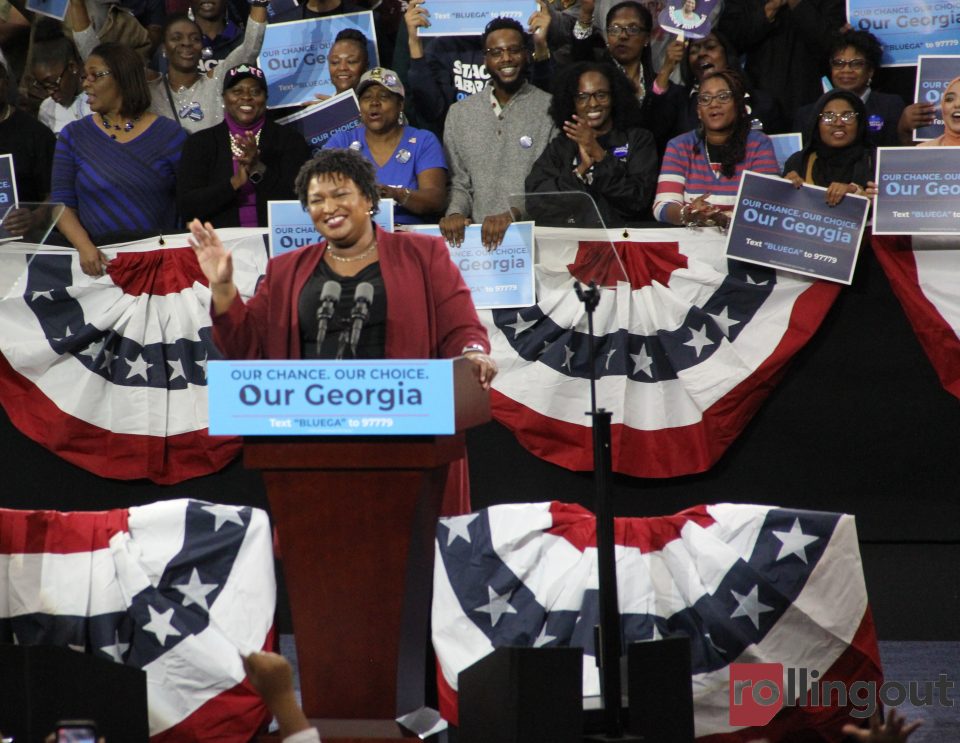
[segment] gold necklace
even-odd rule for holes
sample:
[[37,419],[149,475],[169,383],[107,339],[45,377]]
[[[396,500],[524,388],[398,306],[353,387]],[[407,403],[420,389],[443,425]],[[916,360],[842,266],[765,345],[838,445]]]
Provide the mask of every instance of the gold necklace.
[[372,253],[377,247],[377,242],[374,240],[369,247],[359,254],[349,257],[344,257],[336,255],[333,251],[332,245],[327,251],[327,255],[333,260],[345,263],[360,261]]

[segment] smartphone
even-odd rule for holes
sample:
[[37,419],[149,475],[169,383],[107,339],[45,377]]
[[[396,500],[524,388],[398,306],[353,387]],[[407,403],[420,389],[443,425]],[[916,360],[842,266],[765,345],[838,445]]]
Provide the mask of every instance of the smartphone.
[[56,743],[97,743],[97,734],[95,721],[90,720],[65,720],[57,723],[56,730]]

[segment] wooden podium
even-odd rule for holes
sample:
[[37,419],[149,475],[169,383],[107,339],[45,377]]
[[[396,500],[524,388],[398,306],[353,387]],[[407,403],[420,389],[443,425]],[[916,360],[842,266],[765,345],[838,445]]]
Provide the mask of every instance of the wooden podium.
[[304,712],[317,724],[324,742],[385,740],[405,737],[395,718],[423,707],[436,523],[448,475],[466,477],[464,430],[490,420],[489,396],[478,384],[475,365],[463,358],[454,361],[454,389],[457,433],[447,436],[405,437],[296,437],[247,439],[244,448],[245,466],[262,470],[279,545],[294,626]]

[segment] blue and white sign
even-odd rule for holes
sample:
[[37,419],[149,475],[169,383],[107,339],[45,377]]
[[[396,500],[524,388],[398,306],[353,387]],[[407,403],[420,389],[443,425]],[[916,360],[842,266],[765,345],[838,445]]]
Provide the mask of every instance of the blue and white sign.
[[837,206],[829,207],[825,200],[826,188],[806,185],[797,190],[788,180],[772,176],[746,172],[742,179],[728,235],[726,257],[846,284],[851,283],[869,207],[869,199],[848,194]]
[[0,155],[0,214],[5,213],[8,208],[18,205],[17,188],[13,159],[11,154]]
[[875,35],[883,48],[882,66],[903,66],[916,65],[920,55],[950,55],[960,53],[960,0],[939,0],[935,3],[921,2],[914,0],[847,0],[847,18],[853,29],[867,31]]
[[453,359],[435,360],[310,361],[210,361],[208,366],[209,431],[211,435],[277,436],[308,435],[368,436],[373,435],[446,435],[455,433],[455,416],[453,386]]
[[65,17],[68,6],[69,0],[27,0],[26,9],[39,14],[51,17],[62,21]]
[[351,89],[320,103],[306,107],[301,111],[277,120],[277,123],[293,128],[300,133],[311,148],[312,156],[316,156],[331,136],[342,131],[350,131],[361,125],[359,105],[355,92]]
[[[501,246],[490,252],[481,244],[481,225],[466,226],[463,244],[458,248],[449,246],[451,258],[458,267],[471,292],[476,309],[494,309],[532,306],[535,302],[533,253],[534,231],[534,222],[515,222],[508,227]],[[443,237],[438,226],[411,225],[412,231]]]
[[949,82],[960,74],[960,55],[940,56],[931,56],[923,55],[918,58],[918,68],[916,77],[915,102],[920,103],[934,104],[935,108],[935,119],[933,124],[915,129],[913,135],[913,141],[921,141],[934,139],[942,135],[944,131],[944,124],[940,104],[941,98]]
[[778,134],[768,135],[771,141],[781,174],[784,170],[786,162],[789,157],[802,149],[802,135],[799,133],[787,133],[783,134]]
[[[268,251],[271,258],[278,256],[305,246],[321,242],[323,238],[316,229],[312,221],[299,202],[295,200],[268,201]],[[380,199],[379,210],[373,221],[384,230],[393,232],[394,203],[393,199]]]
[[379,62],[372,12],[366,11],[327,17],[267,25],[258,63],[265,73],[268,85],[268,108],[284,107],[316,100],[315,93],[333,95],[337,92],[330,79],[327,57],[337,34],[348,27],[361,31],[368,39],[368,53],[371,67],[377,66]]
[[485,0],[481,2],[474,0],[428,0],[425,6],[429,11],[430,27],[418,29],[418,35],[422,37],[443,36],[480,35],[487,24],[495,17],[506,17],[515,19],[525,27],[529,18],[538,8],[536,0]]
[[960,147],[899,148],[885,147],[877,150],[877,177],[878,193],[874,210],[873,234],[946,235],[960,235]]

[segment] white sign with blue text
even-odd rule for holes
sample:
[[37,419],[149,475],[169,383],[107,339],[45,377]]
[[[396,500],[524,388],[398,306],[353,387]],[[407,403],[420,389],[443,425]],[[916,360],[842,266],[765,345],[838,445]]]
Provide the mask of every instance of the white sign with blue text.
[[883,51],[882,66],[905,66],[916,65],[919,55],[951,55],[960,51],[960,0],[939,0],[935,3],[915,0],[847,0],[847,20],[854,30],[871,32],[879,40]]
[[303,110],[286,117],[277,120],[278,124],[289,126],[301,134],[311,149],[312,156],[316,156],[331,136],[342,131],[350,131],[361,125],[359,105],[355,92],[351,89],[320,103],[307,107]]
[[877,176],[878,194],[875,202],[873,233],[879,235],[960,235],[960,147],[928,147],[918,148],[882,147],[877,150]]
[[918,65],[916,77],[915,102],[935,105],[935,118],[932,124],[916,128],[913,133],[913,141],[921,141],[935,139],[944,133],[944,122],[940,104],[941,98],[949,82],[960,75],[960,56],[933,56],[921,55],[918,59]]
[[513,18],[526,28],[528,18],[537,10],[537,0],[485,0],[481,3],[476,0],[427,0],[425,7],[430,12],[429,21],[431,26],[418,29],[418,35],[423,37],[440,36],[481,35],[486,25],[494,18],[499,17]]
[[[314,224],[299,202],[294,200],[268,201],[268,256],[272,258],[305,246],[321,242],[323,238],[316,229]],[[393,232],[394,226],[394,201],[390,199],[380,199],[378,203],[379,211],[373,218],[375,223],[384,230]]]
[[335,95],[336,91],[330,79],[327,57],[338,33],[347,28],[359,30],[368,38],[368,54],[371,67],[379,65],[379,61],[372,12],[366,11],[327,17],[267,25],[257,66],[264,70],[268,86],[268,108],[280,108],[316,100],[315,94]]
[[[471,292],[476,309],[492,309],[526,307],[535,304],[534,271],[533,258],[534,222],[515,222],[508,227],[500,246],[493,250],[487,250],[481,243],[481,225],[470,225],[466,227],[462,245],[458,249],[448,245],[452,259],[459,269]],[[410,230],[435,236],[442,236],[438,226],[412,225]]]
[[373,435],[446,435],[455,433],[455,416],[453,386],[453,359],[433,360],[302,361],[210,361],[208,367],[209,431],[211,435],[278,436],[305,435],[368,436]]

